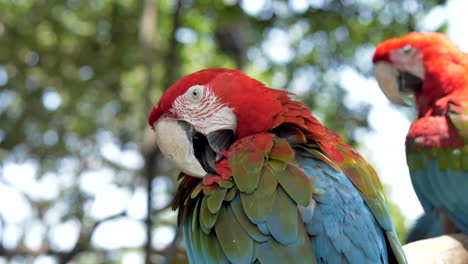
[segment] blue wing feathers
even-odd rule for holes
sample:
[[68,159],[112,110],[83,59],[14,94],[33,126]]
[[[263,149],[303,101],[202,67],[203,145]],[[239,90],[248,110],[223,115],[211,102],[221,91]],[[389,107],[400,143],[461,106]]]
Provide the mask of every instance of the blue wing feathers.
[[[429,159],[427,169],[419,169],[410,173],[414,188],[418,197],[426,212],[430,212],[438,209],[442,209],[456,225],[460,229],[465,233],[468,233],[468,199],[466,199],[468,190],[468,172],[461,170],[463,169],[456,170],[448,168],[441,169],[435,159]],[[437,234],[436,229],[434,234]]]
[[[189,243],[186,243],[186,247],[188,258],[195,261],[195,263],[199,263],[196,258],[195,253],[194,255],[194,250],[192,246],[191,229],[191,221],[185,221],[184,224],[184,229],[183,227],[185,239],[187,241],[189,241]],[[190,219],[190,218],[191,217],[187,218]]]
[[339,237],[342,233],[342,227],[343,226],[339,225],[339,221],[338,217],[332,217],[332,219],[331,221],[325,222],[323,223],[326,235],[331,239],[334,240],[339,239]]
[[424,211],[429,211],[434,209],[434,207],[431,203],[429,199],[423,190],[424,190],[424,183],[426,171],[419,170],[417,171],[411,171],[410,174],[413,188],[418,197],[421,204],[424,209]]
[[406,243],[408,243],[423,239],[431,238],[437,236],[442,235],[443,231],[443,226],[440,212],[435,209],[429,210],[431,211],[426,211],[423,215],[418,218],[413,226],[410,230],[406,239]]
[[318,263],[335,263],[337,259],[341,259],[340,254],[341,256],[340,252],[337,251],[332,242],[328,237],[324,236],[317,236],[312,240],[313,242],[316,253],[317,258],[319,260]]
[[[200,209],[198,203],[185,222],[184,227],[187,244],[187,253],[191,263],[200,264],[229,263],[229,261],[237,263],[277,264],[284,263],[315,263],[312,259],[321,264],[359,264],[363,263],[388,264],[387,243],[385,233],[391,231],[385,227],[389,219],[382,219],[378,221],[367,206],[360,193],[343,172],[337,171],[325,162],[306,156],[300,152],[296,154],[298,164],[311,178],[315,176],[314,186],[318,191],[313,197],[315,201],[306,207],[296,207],[294,201],[284,192],[279,191],[277,199],[282,202],[276,205],[265,221],[253,222],[259,232],[272,237],[265,241],[256,240],[252,235],[261,233],[245,232],[251,237],[254,244],[252,251],[246,254],[239,252],[226,252],[226,248],[216,243],[220,238],[218,232],[230,232],[228,226],[224,226],[222,230],[213,230],[208,234],[202,231],[197,220]],[[218,220],[222,220],[227,217],[229,207],[222,206]],[[292,228],[291,216],[299,221],[297,227]],[[309,236],[304,235],[299,238],[298,234],[304,234],[304,228]],[[231,217],[237,221],[236,216],[234,210]],[[247,228],[240,221],[239,227]]]
[[271,234],[269,230],[268,229],[268,225],[267,227],[266,223],[260,223],[262,224],[258,224],[257,226],[260,231],[264,234],[266,235],[270,235]]
[[441,205],[441,197],[437,197],[444,192],[441,185],[443,185],[443,181],[441,182],[442,175],[442,171],[438,170],[437,162],[430,162],[429,165],[430,176],[430,180],[428,182],[427,180],[428,186],[429,189],[430,187],[430,192],[434,195],[432,195],[428,197],[432,200],[431,201],[436,207],[440,207]]
[[359,192],[344,174],[335,170],[327,164],[321,161],[314,159],[300,159],[300,164],[307,174],[316,176],[318,180],[314,182],[315,188],[317,188],[320,194],[313,196],[317,203],[310,221],[306,222],[306,227],[309,234],[313,235],[312,242],[315,248],[317,259],[322,260],[318,263],[388,263],[387,249],[384,232],[369,209],[364,202]]

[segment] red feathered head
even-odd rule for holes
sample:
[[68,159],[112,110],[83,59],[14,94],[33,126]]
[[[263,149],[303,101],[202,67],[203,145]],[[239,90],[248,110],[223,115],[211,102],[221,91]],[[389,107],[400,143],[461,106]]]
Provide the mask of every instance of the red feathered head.
[[449,94],[455,90],[464,87],[468,84],[468,59],[466,54],[460,51],[458,47],[452,43],[448,37],[441,33],[428,33],[414,32],[399,38],[392,38],[378,45],[373,57],[373,61],[376,66],[376,76],[381,88],[389,100],[397,104],[405,104],[400,96],[400,92],[411,92],[415,94],[420,114],[426,111],[439,99]]
[[202,70],[183,77],[167,90],[149,116],[149,125],[155,130],[158,145],[163,153],[175,166],[188,175],[202,177],[207,173],[214,173],[214,165],[219,159],[222,151],[226,149],[234,139],[256,133],[270,130],[273,126],[274,118],[281,109],[281,104],[277,99],[279,95],[287,94],[287,92],[271,89],[251,78],[236,70],[217,68]]

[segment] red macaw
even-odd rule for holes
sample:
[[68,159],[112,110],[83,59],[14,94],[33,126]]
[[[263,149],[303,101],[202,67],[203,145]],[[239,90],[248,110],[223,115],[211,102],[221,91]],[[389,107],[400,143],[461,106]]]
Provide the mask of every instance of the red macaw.
[[399,92],[408,92],[414,94],[418,113],[418,118],[411,126],[406,139],[406,152],[412,182],[416,193],[426,213],[418,222],[410,239],[415,240],[458,231],[468,232],[468,71],[468,54],[464,53],[443,34],[439,33],[424,33],[414,32],[400,38],[392,38],[378,45],[372,60],[376,65],[376,76],[381,89],[391,102],[398,104],[405,104]]
[[319,123],[302,103],[290,99],[288,92],[272,89],[236,70],[222,69],[205,69],[184,77],[167,90],[149,116],[149,124],[155,130],[157,143],[162,152],[181,172],[181,182],[174,203],[179,210],[179,221],[183,225],[187,250],[190,263],[208,264],[213,263],[269,263],[407,263],[391,222],[380,181],[371,166],[336,134]]

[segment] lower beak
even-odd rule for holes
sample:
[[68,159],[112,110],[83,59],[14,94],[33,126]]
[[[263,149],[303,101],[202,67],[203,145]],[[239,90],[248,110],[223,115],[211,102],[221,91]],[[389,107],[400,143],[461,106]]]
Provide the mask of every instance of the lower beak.
[[193,136],[195,132],[192,126],[186,122],[168,118],[162,118],[153,124],[156,135],[156,141],[163,155],[178,169],[190,176],[202,178],[206,176],[207,174],[196,157],[194,152],[193,141]]
[[420,78],[410,73],[406,72],[400,72],[398,78],[399,91],[406,92],[406,93],[411,92],[411,93],[416,92],[421,90],[423,85],[423,80]]

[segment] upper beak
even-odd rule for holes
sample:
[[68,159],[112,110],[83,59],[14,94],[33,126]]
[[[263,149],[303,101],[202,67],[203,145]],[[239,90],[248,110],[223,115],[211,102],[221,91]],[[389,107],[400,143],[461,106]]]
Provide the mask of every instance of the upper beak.
[[207,173],[196,158],[194,154],[193,141],[192,139],[194,134],[193,127],[187,123],[183,123],[177,120],[169,118],[161,118],[153,125],[156,135],[156,141],[163,155],[178,169],[188,175],[201,178],[205,177]]
[[401,92],[405,92],[405,93],[418,91],[422,89],[423,81],[421,78],[414,75],[408,72],[399,71],[392,65],[386,62],[378,62],[376,65],[376,77],[380,87],[383,92],[390,101],[395,104],[399,105],[408,106],[408,105],[405,101],[401,95]]
[[407,106],[408,104],[402,98],[400,93],[398,80],[399,74],[398,70],[393,66],[389,63],[385,62],[377,62],[375,69],[375,73],[378,84],[382,91],[389,100],[393,103],[398,105]]
[[211,132],[205,135],[195,130],[193,126],[186,121],[169,118],[162,118],[154,123],[154,127],[156,134],[156,141],[161,151],[173,164],[173,165],[186,174],[191,176],[200,178],[204,177],[208,174],[215,174],[215,164],[221,157],[221,152],[229,147],[234,139],[234,132],[228,129],[224,129]]

